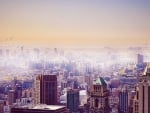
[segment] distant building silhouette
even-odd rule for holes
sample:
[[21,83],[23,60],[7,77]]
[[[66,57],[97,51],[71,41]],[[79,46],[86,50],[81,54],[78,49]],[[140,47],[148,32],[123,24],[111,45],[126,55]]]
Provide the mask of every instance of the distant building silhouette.
[[137,54],[137,63],[139,64],[143,64],[143,59],[144,61],[143,55],[139,54]]

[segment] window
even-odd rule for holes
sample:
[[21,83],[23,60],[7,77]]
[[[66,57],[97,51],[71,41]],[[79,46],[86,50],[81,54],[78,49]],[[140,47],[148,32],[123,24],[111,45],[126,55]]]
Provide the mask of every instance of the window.
[[99,100],[97,99],[95,99],[95,107],[98,107]]

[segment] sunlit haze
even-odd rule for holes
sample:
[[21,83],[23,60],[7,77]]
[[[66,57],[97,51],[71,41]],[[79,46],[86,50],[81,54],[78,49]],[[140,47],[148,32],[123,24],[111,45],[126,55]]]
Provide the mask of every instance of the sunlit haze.
[[150,1],[146,0],[115,0],[111,1],[105,0],[80,0],[76,1],[68,0],[64,1],[60,0],[0,0],[0,42],[3,43],[19,44],[28,45],[43,45],[55,47],[89,47],[112,46],[122,46],[139,45],[143,45],[150,44]]
[[150,113],[150,0],[0,0],[0,113]]

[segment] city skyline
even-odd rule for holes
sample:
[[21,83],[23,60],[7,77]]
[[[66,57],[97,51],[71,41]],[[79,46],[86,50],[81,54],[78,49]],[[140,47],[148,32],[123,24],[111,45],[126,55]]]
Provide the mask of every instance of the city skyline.
[[123,1],[116,0],[112,1],[97,1],[99,0],[91,1],[88,0],[84,1],[63,1],[63,2],[59,0],[51,1],[46,0],[42,1],[38,0],[36,1],[22,1],[16,0],[12,1],[8,0],[9,1],[0,1],[0,16],[1,14],[0,23],[0,43],[6,42],[14,44],[35,45],[45,45],[55,47],[89,47],[112,46],[121,46],[144,45],[149,44],[150,40],[149,38],[150,34],[150,12],[149,14],[150,9],[149,6],[150,2],[145,0],[141,1],[138,0],[136,1],[131,0]]

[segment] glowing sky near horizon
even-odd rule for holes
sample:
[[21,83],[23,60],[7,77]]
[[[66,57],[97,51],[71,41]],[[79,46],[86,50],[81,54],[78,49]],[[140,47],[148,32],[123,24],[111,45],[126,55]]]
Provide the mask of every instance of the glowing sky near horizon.
[[13,37],[13,41],[12,39],[9,43],[22,44],[41,45],[70,47],[88,47],[111,46],[120,46],[144,44],[150,44],[150,1],[148,0],[111,0],[113,1],[105,0],[0,0],[0,42],[2,43],[5,38]]

